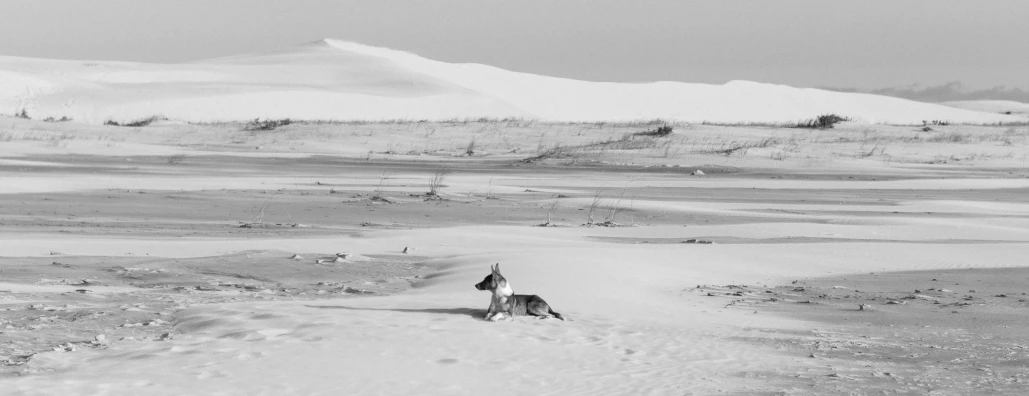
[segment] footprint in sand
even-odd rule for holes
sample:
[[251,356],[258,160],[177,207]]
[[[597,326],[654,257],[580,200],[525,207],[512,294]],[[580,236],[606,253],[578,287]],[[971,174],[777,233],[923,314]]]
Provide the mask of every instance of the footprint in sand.
[[436,361],[437,364],[444,365],[450,365],[458,363],[459,361],[458,359],[450,358],[446,358],[444,359],[440,359]]
[[197,375],[197,379],[201,379],[201,380],[205,379],[214,378],[225,378],[229,376],[223,371],[219,370],[214,370],[212,371],[204,371]]

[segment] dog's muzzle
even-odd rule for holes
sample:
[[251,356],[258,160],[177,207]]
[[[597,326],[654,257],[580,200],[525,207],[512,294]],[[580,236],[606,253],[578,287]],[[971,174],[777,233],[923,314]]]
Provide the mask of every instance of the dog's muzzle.
[[473,286],[478,290],[485,290],[483,285],[481,284],[483,283],[480,283]]

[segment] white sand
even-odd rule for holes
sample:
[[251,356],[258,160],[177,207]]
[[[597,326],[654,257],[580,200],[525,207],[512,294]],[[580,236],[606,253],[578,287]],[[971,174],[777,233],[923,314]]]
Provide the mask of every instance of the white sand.
[[240,121],[258,118],[321,120],[440,119],[492,117],[507,117],[561,121],[596,121],[662,119],[696,122],[742,123],[751,122],[793,122],[827,113],[835,113],[866,122],[910,124],[930,120],[970,123],[1017,122],[1025,118],[948,107],[876,95],[824,91],[736,80],[723,85],[659,82],[639,84],[587,82],[514,72],[477,64],[450,64],[422,58],[412,54],[336,40],[324,40],[288,50],[177,64],[50,60],[0,56],[0,113],[12,115],[24,110],[34,119],[70,117],[76,121],[96,124],[111,120],[124,123],[156,115],[182,121]]
[[[582,238],[587,235],[646,235],[654,229],[537,229],[529,227],[461,227],[441,230],[379,232],[360,239],[198,242],[194,241],[148,242],[141,240],[49,240],[73,253],[111,252],[108,244],[119,243],[127,250],[147,248],[155,255],[177,256],[189,246],[191,255],[207,255],[219,247],[230,250],[256,246],[293,249],[344,248],[364,254],[391,252],[402,246],[418,246],[420,254],[447,256],[448,269],[416,290],[394,296],[310,302],[259,302],[200,307],[180,314],[176,340],[161,342],[121,342],[109,350],[42,354],[29,363],[33,369],[72,369],[62,374],[9,379],[4,386],[13,394],[339,394],[471,394],[488,387],[501,387],[515,394],[675,394],[735,389],[753,384],[743,380],[730,385],[722,375],[736,371],[774,367],[795,371],[813,364],[729,340],[751,326],[802,328],[802,323],[718,308],[725,302],[682,291],[700,283],[773,283],[810,275],[911,269],[1022,266],[1025,245],[991,245],[823,244],[797,249],[792,245],[611,245]],[[469,309],[484,309],[487,295],[471,288],[498,261],[518,292],[541,293],[569,322],[523,319],[508,323],[489,323],[469,315]],[[779,225],[792,234],[815,234],[831,229],[846,233],[846,226]],[[31,237],[17,245],[33,244]]]
[[[904,270],[1025,266],[1026,244],[921,244],[924,240],[969,239],[1000,241],[1029,241],[1028,205],[979,201],[907,201],[896,206],[809,204],[673,202],[649,201],[635,203],[650,210],[711,212],[730,217],[762,211],[771,217],[800,217],[774,210],[806,211],[831,223],[767,223],[609,228],[502,226],[466,226],[435,229],[370,231],[359,237],[260,238],[241,239],[86,236],[23,233],[5,236],[5,255],[43,257],[56,248],[66,255],[104,255],[150,257],[204,257],[251,250],[276,250],[287,260],[291,252],[349,251],[361,255],[396,253],[410,246],[442,268],[413,290],[393,296],[298,302],[253,302],[202,306],[178,313],[174,341],[116,342],[110,349],[42,353],[27,365],[30,370],[55,373],[4,380],[5,389],[15,395],[82,394],[224,394],[228,395],[333,394],[478,394],[483,389],[507,389],[512,394],[674,394],[767,389],[768,383],[735,377],[740,372],[804,373],[823,369],[824,361],[783,354],[733,339],[756,336],[749,328],[808,330],[818,325],[735,309],[722,309],[726,301],[687,291],[697,284],[786,284],[792,279],[810,276]],[[538,293],[569,321],[523,319],[492,324],[478,317],[488,303],[488,295],[471,287],[498,261],[517,292]],[[757,239],[794,237],[889,240],[888,244],[864,242],[803,244],[613,244],[592,237],[653,238],[688,238],[718,235]],[[864,182],[848,182],[885,189],[1007,188],[1026,187],[1021,179],[971,179]],[[197,178],[174,188],[196,188],[218,182],[233,188],[274,188],[285,180]],[[951,218],[902,218],[869,221],[847,212],[929,211],[971,215]],[[639,181],[639,188],[659,186],[735,186],[747,180],[654,179]],[[141,183],[134,177],[107,177],[71,185],[66,191]],[[846,188],[846,181],[778,181],[767,188]],[[45,191],[46,179],[23,178],[25,191]],[[455,176],[458,183],[483,186],[482,176]],[[545,183],[542,179],[495,180],[497,187],[514,183]],[[580,187],[606,183],[589,179],[576,182]],[[982,218],[975,215],[1016,215],[1024,218]],[[585,204],[572,198],[565,205]],[[136,188],[161,188],[156,183]],[[819,210],[844,212],[819,215]]]
[[[115,342],[110,349],[41,353],[25,367],[40,374],[2,380],[4,395],[90,394],[223,395],[344,394],[709,394],[718,391],[766,390],[769,383],[737,376],[742,372],[784,375],[823,369],[826,362],[741,342],[737,338],[759,336],[751,328],[809,330],[814,324],[722,307],[727,302],[687,291],[697,284],[782,284],[799,277],[901,270],[1025,266],[1026,243],[1029,238],[1029,204],[1007,202],[909,199],[894,206],[821,202],[806,204],[665,201],[656,199],[632,203],[650,212],[760,217],[777,222],[706,226],[699,224],[606,228],[481,225],[427,229],[366,231],[359,237],[170,237],[24,232],[3,233],[3,257],[44,257],[56,250],[66,255],[157,257],[205,257],[251,250],[280,251],[284,261],[294,252],[350,252],[362,256],[393,253],[410,246],[439,269],[410,291],[390,296],[299,302],[276,301],[205,305],[178,313],[173,341]],[[839,93],[745,82],[711,85],[664,82],[645,84],[593,83],[515,73],[486,66],[446,64],[399,52],[329,40],[286,51],[173,65],[0,58],[0,113],[26,108],[34,118],[69,116],[80,122],[126,121],[157,114],[179,120],[202,121],[292,117],[305,119],[516,117],[565,120],[670,118],[679,120],[732,122],[791,121],[831,111],[870,122],[917,123],[935,119],[962,122],[1000,122],[1019,118],[869,95]],[[393,134],[324,140],[307,135],[273,146],[278,152],[257,151],[258,143],[243,139],[247,149],[199,146],[239,128],[201,132],[173,123],[142,129],[4,120],[3,132],[16,131],[10,142],[0,142],[0,195],[19,199],[18,193],[90,193],[107,190],[194,191],[207,189],[328,190],[326,183],[353,191],[373,191],[377,178],[332,173],[332,177],[268,175],[255,171],[199,177],[165,163],[141,165],[142,156],[209,155],[300,157],[330,153],[351,158],[410,137]],[[1029,180],[992,177],[940,179],[938,173],[976,172],[978,168],[939,165],[932,177],[889,181],[813,180],[642,174],[573,179],[552,174],[508,178],[470,173],[453,175],[447,182],[448,193],[520,192],[529,187],[550,193],[576,190],[661,187],[921,191],[1027,188]],[[472,288],[497,261],[518,293],[538,293],[570,320],[486,322],[477,317],[488,304],[488,295]],[[955,147],[975,155],[1001,153],[1001,164],[1025,167],[1024,145],[979,139],[974,145],[895,145],[889,150],[926,149],[921,155],[953,157]],[[613,243],[596,237],[687,239],[702,236],[749,238],[840,238],[840,243],[719,244],[714,245]],[[859,176],[868,169],[892,175],[928,172],[925,161],[895,165],[883,158],[842,157],[832,166]],[[755,148],[759,161],[707,153],[701,160],[777,165],[795,171],[811,164],[773,160]],[[390,174],[390,192],[424,192],[424,175]],[[117,157],[91,173],[80,172],[78,163],[52,154]],[[553,143],[530,133],[495,138],[533,146]],[[3,213],[3,220],[43,219],[48,213]],[[550,201],[542,195],[513,210],[537,210]],[[735,138],[760,138],[780,132],[741,130]],[[16,286],[26,292],[54,291],[62,286]],[[425,140],[469,141],[469,136],[426,136]],[[993,243],[926,244],[949,238]],[[895,212],[936,212],[945,216],[886,215]],[[570,197],[564,205],[585,207],[587,199]],[[717,137],[723,129],[686,132]],[[843,239],[885,240],[892,243],[847,242]],[[253,139],[288,136],[289,129]],[[858,137],[864,124],[840,136]],[[651,162],[677,160],[649,153]],[[586,143],[609,137],[596,135],[577,142]],[[48,169],[22,173],[17,167]],[[508,158],[529,156],[527,149]]]

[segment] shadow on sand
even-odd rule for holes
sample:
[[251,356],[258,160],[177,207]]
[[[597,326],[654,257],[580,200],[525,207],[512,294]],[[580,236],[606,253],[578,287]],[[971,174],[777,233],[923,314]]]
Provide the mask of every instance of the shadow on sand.
[[486,313],[486,309],[460,308],[428,308],[422,309],[382,308],[363,308],[334,305],[305,305],[306,307],[322,309],[336,309],[366,311],[386,311],[410,313],[429,313],[438,314],[461,315],[480,319],[484,317]]

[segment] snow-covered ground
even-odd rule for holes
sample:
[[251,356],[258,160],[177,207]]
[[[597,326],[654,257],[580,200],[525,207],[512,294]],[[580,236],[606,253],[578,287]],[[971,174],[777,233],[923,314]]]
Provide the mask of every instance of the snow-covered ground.
[[633,84],[577,81],[508,71],[481,64],[452,64],[430,60],[408,53],[335,40],[325,40],[277,52],[228,57],[180,64],[157,64],[93,61],[77,61],[0,57],[0,114],[25,114],[35,119],[68,117],[78,122],[98,124],[109,120],[124,123],[155,116],[191,122],[240,121],[258,118],[317,120],[338,120],[516,118],[555,121],[602,121],[660,119],[694,122],[735,123],[791,123],[831,112],[869,123],[918,124],[927,119],[963,123],[1022,122],[1020,117],[960,109],[882,96],[808,89],[744,81],[732,81],[722,85],[663,82]]

